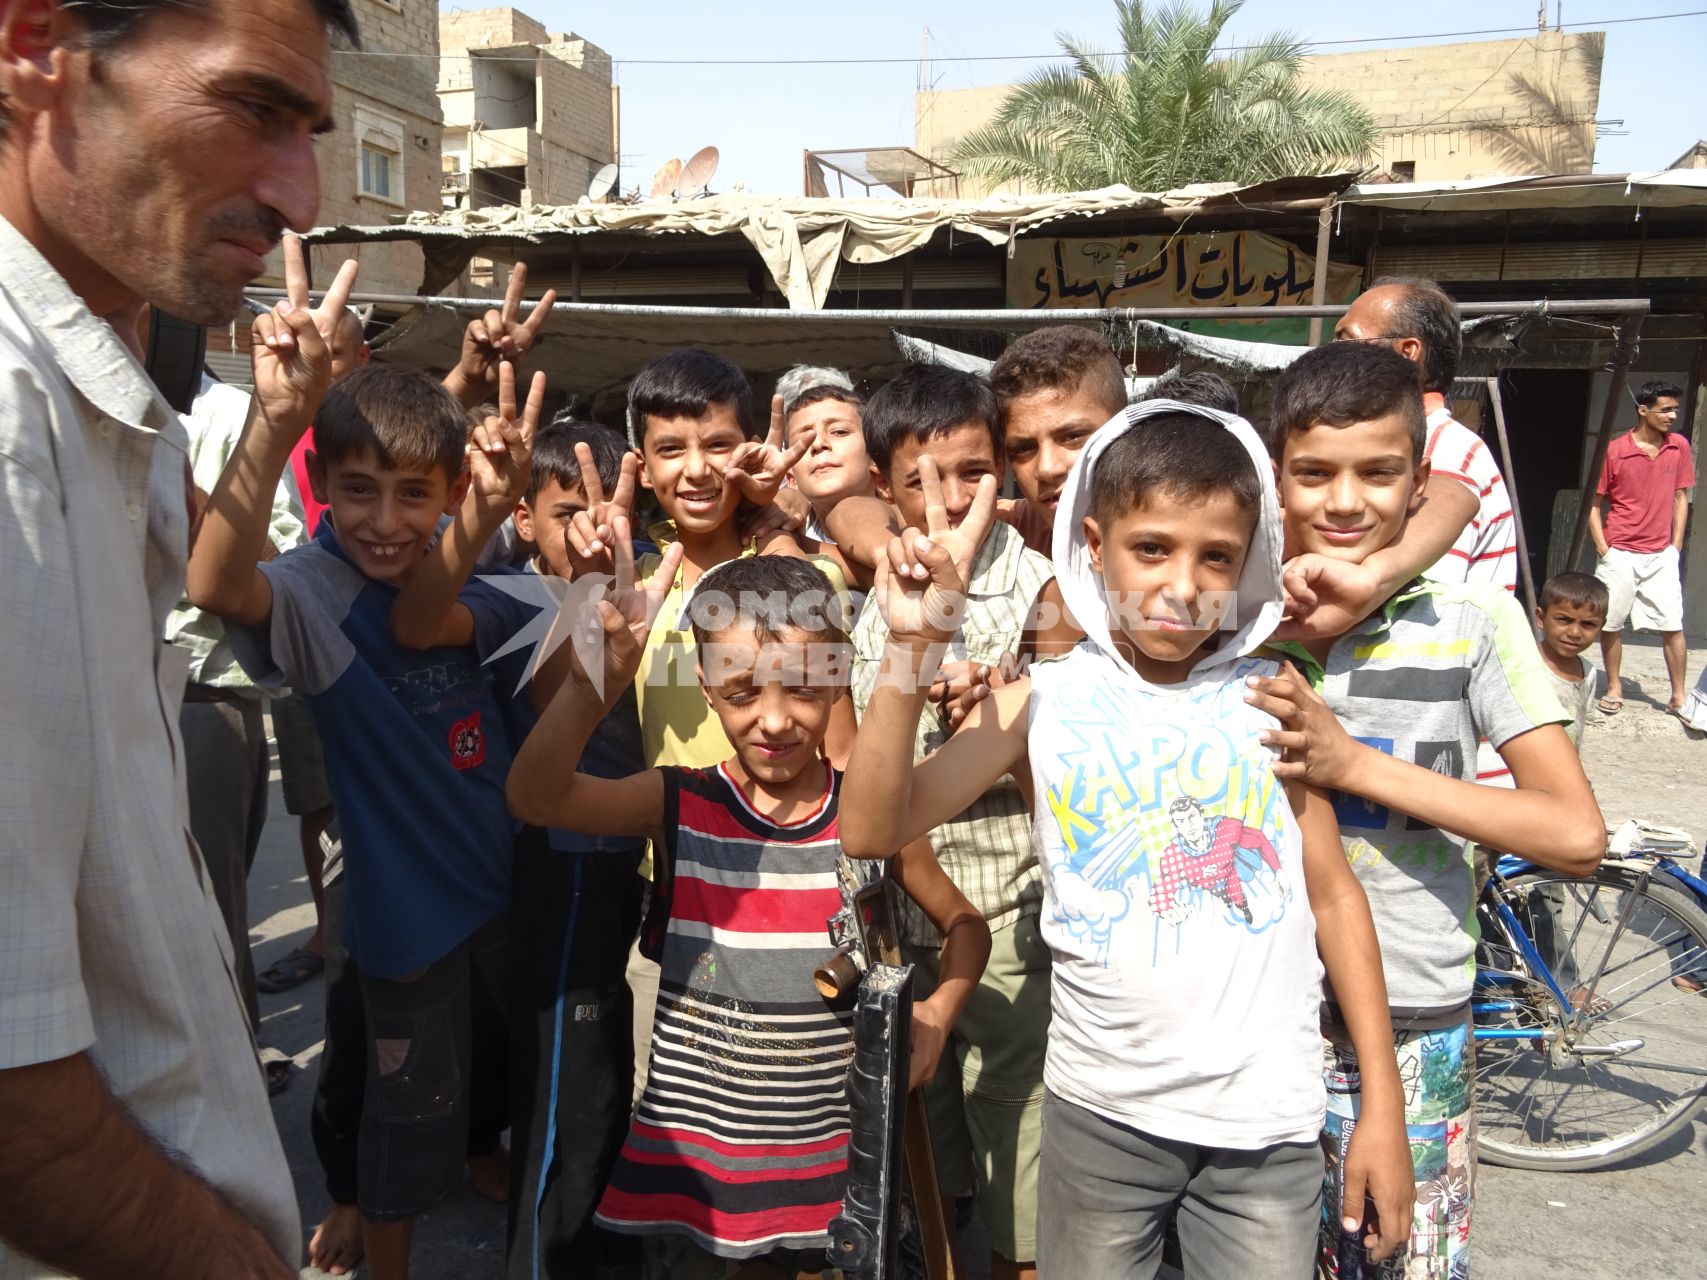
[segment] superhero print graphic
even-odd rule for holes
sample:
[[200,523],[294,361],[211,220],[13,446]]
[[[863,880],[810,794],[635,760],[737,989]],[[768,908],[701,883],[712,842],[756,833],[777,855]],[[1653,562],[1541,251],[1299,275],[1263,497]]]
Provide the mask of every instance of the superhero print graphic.
[[1053,923],[1089,943],[1100,964],[1108,965],[1117,933],[1123,957],[1177,948],[1183,930],[1227,927],[1262,932],[1283,917],[1293,895],[1280,852],[1290,837],[1290,812],[1272,769],[1272,757],[1256,738],[1263,725],[1242,699],[1244,666],[1229,680],[1209,686],[1190,702],[1171,700],[1165,720],[1156,719],[1155,703],[1140,691],[1100,687],[1059,707],[1051,725],[1051,758],[1039,799],[1062,849],[1046,861]]

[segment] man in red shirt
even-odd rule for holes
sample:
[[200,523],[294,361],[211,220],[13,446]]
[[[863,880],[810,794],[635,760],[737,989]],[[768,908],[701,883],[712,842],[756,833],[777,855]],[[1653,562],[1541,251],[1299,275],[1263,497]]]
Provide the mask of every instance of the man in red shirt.
[[1635,429],[1611,441],[1589,518],[1589,531],[1600,557],[1595,576],[1609,589],[1610,605],[1601,640],[1608,685],[1598,709],[1609,715],[1622,708],[1621,678],[1622,631],[1627,619],[1637,628],[1660,631],[1670,687],[1667,711],[1680,715],[1685,697],[1686,648],[1682,630],[1681,553],[1695,466],[1689,441],[1674,431],[1682,390],[1669,382],[1649,381],[1636,393],[1638,423]]

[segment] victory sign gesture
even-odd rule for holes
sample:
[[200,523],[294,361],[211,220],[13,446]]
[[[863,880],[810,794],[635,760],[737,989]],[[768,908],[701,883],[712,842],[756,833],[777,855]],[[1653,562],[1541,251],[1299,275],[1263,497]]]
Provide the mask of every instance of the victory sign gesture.
[[954,636],[963,618],[972,565],[994,520],[997,485],[993,474],[981,477],[971,506],[959,525],[951,527],[937,467],[929,455],[922,455],[918,462],[920,483],[925,497],[926,530],[907,529],[890,541],[886,555],[877,559],[873,587],[893,639],[906,644],[927,645],[947,642]]
[[318,307],[311,308],[307,272],[301,240],[293,233],[287,233],[282,241],[286,296],[269,311],[255,317],[252,328],[252,364],[255,383],[256,412],[269,426],[290,435],[292,443],[307,429],[330,384],[332,335],[343,314],[360,266],[354,258],[343,263]]
[[576,512],[564,532],[565,546],[577,577],[583,572],[613,572],[614,520],[620,515],[632,522],[639,458],[632,450],[623,454],[617,483],[608,500],[589,445],[582,442],[575,445],[575,453],[587,506],[583,511]]
[[[651,625],[675,581],[684,554],[681,542],[669,544],[653,573],[643,581],[637,581],[630,524],[627,514],[616,514],[612,521],[611,535],[614,574],[610,583],[576,623],[575,666],[591,679],[608,704],[633,680]],[[596,676],[588,664],[588,656],[603,649],[603,668]]]
[[557,297],[556,290],[547,290],[526,320],[520,319],[520,308],[526,284],[527,272],[525,264],[517,263],[511,272],[501,308],[488,309],[483,316],[470,321],[464,333],[459,361],[445,381],[446,386],[458,400],[466,404],[477,404],[493,394],[499,383],[499,371],[501,363],[520,364],[534,344]]
[[768,433],[763,441],[747,441],[734,450],[724,470],[724,482],[734,486],[749,502],[761,507],[771,504],[788,473],[801,459],[815,438],[815,430],[805,430],[792,446],[785,446],[783,402],[781,396],[773,396]]
[[497,412],[475,428],[466,447],[471,477],[471,496],[478,502],[484,518],[500,524],[525,494],[531,471],[531,454],[546,387],[546,377],[541,371],[533,375],[526,403],[518,415],[514,366],[505,360],[499,364]]

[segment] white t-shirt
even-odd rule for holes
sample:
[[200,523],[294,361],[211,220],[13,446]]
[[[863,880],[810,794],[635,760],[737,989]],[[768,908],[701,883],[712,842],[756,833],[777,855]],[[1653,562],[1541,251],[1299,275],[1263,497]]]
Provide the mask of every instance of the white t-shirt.
[[1586,663],[1582,663],[1584,674],[1580,679],[1573,681],[1560,676],[1552,667],[1544,662],[1543,666],[1551,688],[1557,697],[1564,713],[1574,719],[1570,729],[1572,740],[1580,749],[1588,709],[1595,699],[1596,685],[1596,669]]
[[1052,1010],[1044,1080],[1057,1096],[1163,1139],[1250,1150],[1318,1138],[1324,1110],[1319,1019],[1322,974],[1304,882],[1301,839],[1282,786],[1257,735],[1276,722],[1242,701],[1247,676],[1274,673],[1277,664],[1253,658],[1216,666],[1178,686],[1153,686],[1088,640],[1062,659],[1033,665],[1028,745],[1035,791],[1033,835],[1046,882],[1040,930],[1052,950]]
[[1518,576],[1516,526],[1509,491],[1490,450],[1476,434],[1455,420],[1444,406],[1427,417],[1428,438],[1425,453],[1431,463],[1431,481],[1446,476],[1468,485],[1479,497],[1479,510],[1444,557],[1428,570],[1426,576],[1440,582],[1493,584],[1514,592]]

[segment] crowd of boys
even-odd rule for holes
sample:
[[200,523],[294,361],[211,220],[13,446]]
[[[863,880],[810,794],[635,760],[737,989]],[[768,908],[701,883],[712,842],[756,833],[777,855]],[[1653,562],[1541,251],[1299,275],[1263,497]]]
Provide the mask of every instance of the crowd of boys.
[[[893,884],[915,990],[910,1082],[921,1089],[947,1217],[978,1215],[995,1276],[1154,1275],[1171,1230],[1187,1275],[1468,1275],[1474,1132],[1468,1010],[1475,849],[1498,848],[1572,874],[1596,865],[1604,831],[1574,748],[1595,684],[1579,657],[1607,619],[1606,589],[1577,573],[1547,583],[1533,627],[1511,597],[1510,508],[1480,442],[1445,410],[1457,352],[1456,309],[1428,281],[1381,281],[1341,323],[1340,342],[1302,354],[1280,379],[1267,432],[1239,418],[1236,391],[1212,375],[1175,376],[1131,406],[1121,364],[1097,336],[1064,325],[1016,340],[987,376],[911,365],[865,400],[840,371],[801,367],[782,380],[761,434],[747,377],[719,355],[682,348],[649,361],[628,387],[629,435],[566,416],[544,423],[545,376],[519,387],[521,351],[480,343],[484,406],[470,415],[453,386],[392,366],[333,370],[346,278],[318,310],[283,305],[255,321],[255,411],[203,503],[187,583],[255,687],[299,693],[318,730],[342,845],[345,1028],[321,1065],[315,1137],[353,1229],[317,1233],[313,1259],[335,1273],[407,1276],[415,1221],[459,1185],[483,1124],[481,1049],[509,1041],[509,1275],[817,1275],[847,1176],[849,1007],[812,986],[826,919],[871,858]],[[322,512],[305,546],[270,548],[275,503],[294,455]],[[636,1011],[630,976],[651,965],[657,1008]],[[1507,786],[1478,785],[1480,745]],[[1019,497],[996,497],[1010,466]]]

